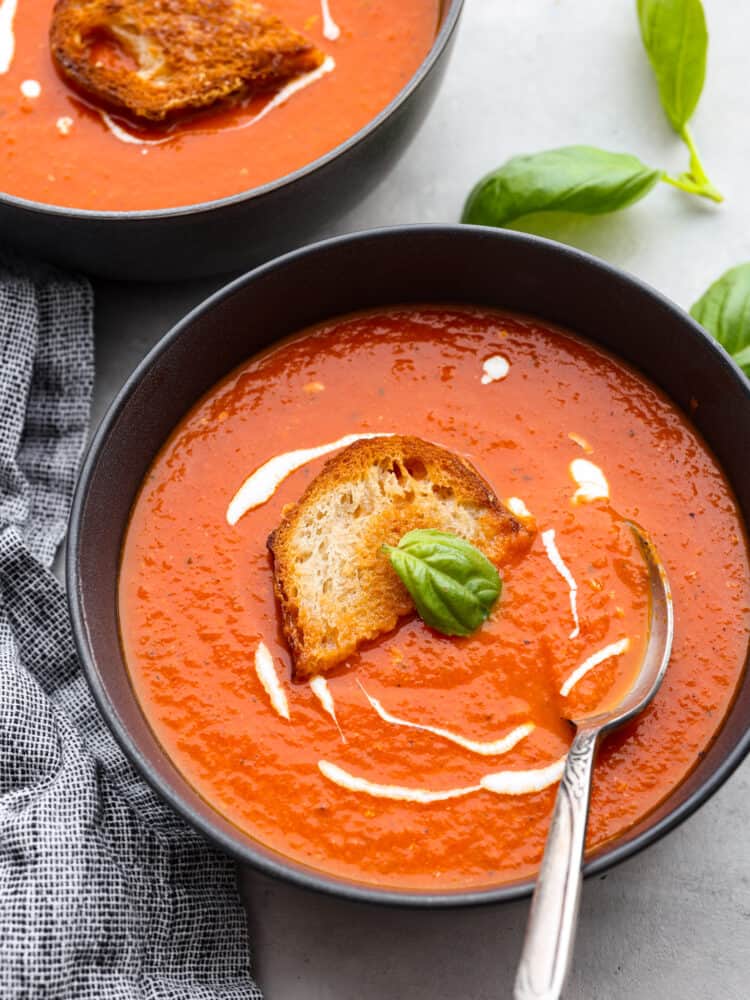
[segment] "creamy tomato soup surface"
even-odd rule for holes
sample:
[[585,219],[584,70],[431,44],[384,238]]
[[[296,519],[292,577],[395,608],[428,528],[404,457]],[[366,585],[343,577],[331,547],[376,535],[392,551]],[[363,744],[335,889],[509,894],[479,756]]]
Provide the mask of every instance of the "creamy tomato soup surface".
[[53,65],[48,38],[54,0],[4,0],[0,21],[0,155],[3,193],[54,205],[96,210],[146,210],[188,205],[229,196],[283,177],[334,149],[373,119],[401,91],[422,64],[435,39],[440,17],[440,0],[268,0],[265,7],[321,50],[326,59],[320,68],[273,91],[214,107],[163,127],[141,127],[93,103],[64,82]]
[[[595,772],[588,848],[601,846],[648,813],[687,775],[720,727],[744,669],[750,602],[747,548],[734,498],[711,453],[683,415],[646,379],[592,345],[537,320],[467,306],[398,307],[331,320],[252,358],[213,389],[181,422],[154,462],[133,510],[123,551],[119,595],[123,647],[135,690],[152,729],[178,768],[207,801],[246,833],[281,853],[336,876],[386,887],[437,890],[487,886],[532,875],[540,861],[560,773],[573,731],[565,720],[613,702],[632,684],[647,637],[648,591],[643,560],[622,518],[632,518],[648,529],[667,568],[675,599],[676,637],[670,669],[655,702],[636,722],[605,741]],[[329,456],[361,435],[413,434],[467,457],[513,513],[537,529],[530,551],[502,569],[503,593],[488,622],[468,638],[447,638],[414,617],[355,654],[328,677],[296,685],[280,627],[266,539]]]

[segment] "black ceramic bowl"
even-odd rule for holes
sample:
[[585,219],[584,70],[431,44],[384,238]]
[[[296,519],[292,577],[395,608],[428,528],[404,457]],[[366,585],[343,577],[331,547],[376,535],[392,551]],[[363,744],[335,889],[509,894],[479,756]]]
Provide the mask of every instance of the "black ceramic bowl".
[[0,193],[0,233],[18,248],[64,266],[104,277],[148,281],[180,279],[243,269],[304,243],[350,209],[383,179],[413,138],[432,104],[445,71],[464,0],[441,0],[441,21],[435,42],[416,74],[390,104],[361,130],[329,153],[285,177],[234,196],[194,205],[160,210],[101,212],[53,206]]
[[[143,361],[112,405],[91,446],[74,503],[68,550],[68,589],[77,644],[90,683],[101,710],[128,756],[157,791],[196,828],[242,861],[302,885],[357,899],[424,906],[446,906],[508,900],[530,893],[529,881],[471,892],[420,893],[382,890],[328,876],[276,853],[239,831],[203,801],[175,769],[151,732],[131,689],[119,644],[116,599],[118,561],[129,512],[145,473],[163,442],[182,416],[216,381],[257,350],[308,325],[352,310],[414,301],[461,302],[494,306],[530,313],[572,329],[634,365],[657,384],[691,417],[724,467],[747,522],[750,517],[750,387],[729,358],[684,312],[647,286],[600,261],[559,244],[511,232],[456,226],[389,229],[331,240],[275,260],[228,285],[178,324]],[[750,745],[750,680],[747,676],[717,738],[688,778],[648,817],[588,859],[587,874],[598,873],[658,839],[706,801],[745,756]]]

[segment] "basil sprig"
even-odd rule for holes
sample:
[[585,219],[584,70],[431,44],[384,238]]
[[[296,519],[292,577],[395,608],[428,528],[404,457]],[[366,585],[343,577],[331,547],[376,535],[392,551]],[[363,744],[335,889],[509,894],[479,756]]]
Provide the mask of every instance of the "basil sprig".
[[750,261],[731,269],[718,279],[691,308],[691,314],[727,351],[746,374],[750,376]]
[[481,180],[470,193],[463,212],[462,222],[501,227],[509,225],[528,215],[541,212],[567,212],[591,215],[610,213],[624,208],[643,198],[661,178],[660,171],[647,166],[636,157],[628,154],[607,152],[590,146],[578,145],[513,158]]
[[497,570],[481,552],[465,540],[451,534],[431,529],[418,529],[405,534],[397,546],[383,545],[383,551],[389,555],[392,566],[410,593],[420,617],[430,626],[446,635],[466,636],[476,631],[487,618],[500,595],[502,584]]
[[708,46],[708,34],[702,0],[637,0],[637,9],[643,43],[654,71],[662,105],[673,128],[686,144],[690,154],[689,170],[677,176],[665,173],[662,180],[685,191],[720,202],[724,198],[710,181],[702,164],[689,124],[700,98],[705,80]]
[[499,227],[514,225],[526,217],[540,213],[559,212],[593,215],[615,212],[627,207],[647,195],[660,180],[690,194],[721,202],[724,198],[707,177],[688,124],[700,99],[705,77],[708,46],[708,34],[701,0],[637,0],[637,8],[643,42],[655,73],[661,100],[670,123],[691,151],[689,169],[677,175],[649,166],[630,154],[609,152],[592,146],[574,145],[529,155],[516,156],[482,179],[470,193],[463,210],[462,222]]

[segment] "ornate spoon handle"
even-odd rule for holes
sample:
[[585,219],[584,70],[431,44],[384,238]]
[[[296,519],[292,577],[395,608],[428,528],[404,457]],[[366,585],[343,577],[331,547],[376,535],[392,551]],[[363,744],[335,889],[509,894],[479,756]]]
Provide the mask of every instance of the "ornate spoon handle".
[[543,859],[533,896],[530,915],[514,991],[514,1000],[559,1000],[570,966],[577,923],[582,879],[581,871],[585,841],[594,758],[600,729],[583,729],[577,733],[570,750],[559,789]]

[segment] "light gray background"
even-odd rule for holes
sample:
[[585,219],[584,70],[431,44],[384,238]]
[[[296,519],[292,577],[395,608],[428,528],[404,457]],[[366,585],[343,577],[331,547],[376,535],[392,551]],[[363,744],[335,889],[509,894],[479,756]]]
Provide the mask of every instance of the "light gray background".
[[[456,221],[467,190],[479,176],[513,154],[576,142],[636,153],[649,163],[680,171],[687,156],[663,117],[637,31],[634,0],[469,0],[448,77],[429,120],[394,173],[331,233],[396,223]],[[575,970],[567,996],[581,1000],[713,1000],[745,1000],[750,994],[750,846],[750,765],[745,765],[698,815],[648,852],[586,885]],[[387,911],[321,898],[250,873],[244,876],[258,975],[269,1000],[465,1000],[504,1000],[509,997],[527,909],[526,904],[449,913]],[[662,185],[638,206],[611,218],[567,225],[556,234],[637,274],[687,306],[726,268],[750,257],[750,7],[745,0],[705,0],[711,34],[708,80],[693,126],[711,176],[728,198],[720,209]],[[143,354],[172,323],[223,281],[218,279],[178,286],[98,283],[96,418]]]

